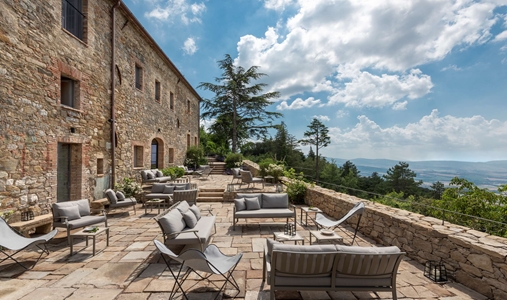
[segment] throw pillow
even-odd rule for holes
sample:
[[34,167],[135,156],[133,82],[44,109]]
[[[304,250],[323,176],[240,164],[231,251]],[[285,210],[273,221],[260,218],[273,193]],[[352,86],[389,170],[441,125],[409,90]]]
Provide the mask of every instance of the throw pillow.
[[237,211],[247,210],[246,209],[246,207],[245,198],[241,198],[237,199],[234,199],[236,210]]
[[163,173],[159,170],[158,169],[155,173],[155,177],[163,177],[164,176]]
[[199,219],[200,221],[201,215],[199,208],[195,205],[193,205],[188,209],[194,213],[198,221]]
[[[76,205],[69,205],[71,206],[63,207],[58,207],[58,212],[59,216],[63,216],[67,217],[67,220],[70,221],[82,218],[79,212],[79,207]],[[64,220],[63,218],[62,221]]]
[[174,186],[174,190],[186,190],[186,187],[182,185],[183,186],[181,186],[177,185],[179,186]]
[[117,196],[113,190],[111,189],[107,189],[105,193],[107,198],[111,204],[116,204],[118,200],[117,197]]
[[288,208],[289,201],[288,200],[288,196],[286,193],[280,194],[267,194],[267,193],[262,195],[262,207],[265,208]]
[[75,201],[77,204],[79,211],[80,217],[86,216],[90,215],[90,207],[89,200],[87,199],[83,199]]
[[174,186],[165,186],[163,192],[163,194],[173,194],[174,190]]
[[245,198],[246,208],[248,210],[258,210],[260,209],[260,205],[258,199],[258,198],[254,197],[256,198]]
[[189,205],[187,201],[181,201],[176,208],[180,211],[181,214],[186,213],[189,209]]
[[147,174],[146,174],[148,179],[154,179],[155,177],[155,175],[151,172],[147,172]]
[[119,201],[123,201],[125,200],[125,196],[121,191],[117,191],[119,192],[116,192],[116,197],[118,200]]
[[[169,234],[173,233],[180,232],[185,228],[186,224],[181,213],[176,209],[172,209],[171,211],[167,213],[164,217],[160,218],[158,221],[163,229],[164,233]],[[175,237],[171,237],[169,238],[173,238]]]
[[196,225],[198,220],[197,219],[196,215],[190,210],[188,210],[188,211],[182,214],[186,224],[188,228],[194,228]]

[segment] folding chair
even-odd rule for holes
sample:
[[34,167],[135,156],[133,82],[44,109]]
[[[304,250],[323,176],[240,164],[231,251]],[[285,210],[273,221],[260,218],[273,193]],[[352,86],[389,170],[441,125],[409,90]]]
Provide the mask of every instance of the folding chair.
[[[178,255],[169,250],[161,241],[154,240],[155,245],[162,254],[162,257],[175,280],[169,299],[173,297],[179,289],[182,291],[184,298],[189,300],[182,286],[184,282],[192,272],[198,275],[201,279],[205,279],[220,289],[215,297],[217,298],[229,282],[238,291],[234,298],[240,293],[240,288],[236,281],[232,276],[234,270],[244,254],[240,253],[234,256],[226,256],[220,251],[216,245],[211,244],[202,252],[196,249],[189,249]],[[225,280],[224,284],[219,288],[213,281],[208,278],[214,274],[221,275]],[[177,274],[175,274],[171,268],[169,262],[171,258],[181,264]],[[209,275],[203,277],[198,271],[209,273]],[[188,268],[182,273],[184,266]],[[170,258],[166,259],[165,255]],[[180,275],[183,275],[180,280]]]
[[[27,270],[32,269],[35,265],[40,259],[44,253],[49,254],[49,251],[46,246],[46,243],[50,240],[57,234],[58,230],[56,229],[44,235],[34,238],[27,238],[21,235],[14,229],[9,225],[6,222],[3,218],[0,218],[0,251],[8,257],[1,260],[0,259],[0,263],[8,259],[14,260],[17,264],[21,266]],[[40,255],[35,263],[31,268],[27,268],[14,258],[17,253],[30,247],[35,246],[42,250]],[[3,249],[8,249],[16,252],[10,255]]]
[[[358,219],[356,227],[355,227],[353,239],[351,245],[353,245],[357,232],[362,215],[365,209],[365,206],[363,202],[358,202],[347,214],[340,219],[336,221],[331,220],[325,217],[323,214],[319,213],[316,214],[314,221],[318,228],[328,228],[333,230],[338,227],[343,223],[353,216],[358,215]],[[340,228],[342,231],[344,230]]]

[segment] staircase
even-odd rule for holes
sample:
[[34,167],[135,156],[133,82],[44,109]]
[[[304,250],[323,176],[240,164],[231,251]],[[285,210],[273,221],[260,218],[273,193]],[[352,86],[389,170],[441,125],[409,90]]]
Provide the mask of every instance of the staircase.
[[225,162],[217,162],[215,158],[213,157],[207,157],[208,163],[213,169],[211,173],[212,175],[215,174],[224,174],[225,170],[226,170],[225,166]]
[[225,189],[217,188],[200,188],[199,191],[197,199],[198,202],[222,202],[223,200],[224,193]]

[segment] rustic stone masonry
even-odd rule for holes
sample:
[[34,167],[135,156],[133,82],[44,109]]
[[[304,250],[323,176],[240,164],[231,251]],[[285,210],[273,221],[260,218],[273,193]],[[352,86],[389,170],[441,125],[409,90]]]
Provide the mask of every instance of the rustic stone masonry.
[[[111,115],[112,7],[119,1],[107,0],[83,0],[83,37],[79,37],[63,24],[62,0],[35,1],[31,0],[5,0],[0,3],[0,212],[15,210],[10,222],[19,222],[21,211],[32,210],[36,216],[48,212],[48,205],[54,202],[86,198],[90,200],[102,198],[104,190],[111,186],[112,162],[111,123],[115,118],[116,130],[116,183],[124,177],[140,178],[140,170],[150,168],[152,142],[158,143],[158,168],[182,164],[187,147],[198,142],[199,126],[199,96],[122,2],[115,10],[115,115]],[[140,85],[136,88],[136,68]],[[139,162],[134,166],[135,158]]]
[[[507,239],[491,235],[447,222],[443,225],[441,220],[394,208],[316,186],[308,188],[305,200],[307,204],[318,207],[326,214],[339,219],[359,201],[363,201],[366,205],[366,211],[361,220],[359,231],[363,234],[379,243],[387,246],[394,245],[407,252],[407,256],[423,264],[429,260],[442,261],[446,267],[451,278],[464,285],[469,287],[490,298],[499,299],[507,299]],[[351,224],[358,221],[353,218]]]

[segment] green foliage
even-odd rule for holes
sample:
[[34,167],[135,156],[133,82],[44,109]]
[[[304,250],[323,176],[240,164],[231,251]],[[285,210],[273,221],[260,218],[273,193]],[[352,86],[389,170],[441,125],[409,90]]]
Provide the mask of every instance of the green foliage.
[[309,130],[304,133],[305,139],[300,140],[299,142],[304,145],[314,145],[316,148],[316,152],[315,156],[316,156],[315,164],[316,180],[319,181],[319,149],[326,147],[330,144],[330,138],[328,135],[329,130],[322,122],[315,118],[314,118],[309,126],[308,125]]
[[405,162],[399,162],[398,164],[388,170],[386,175],[383,175],[387,187],[389,191],[403,192],[404,196],[415,195],[417,192],[418,188],[422,183],[422,181],[415,182],[416,173],[409,169],[409,164]]
[[225,161],[225,166],[230,169],[240,167],[242,163],[243,159],[243,155],[239,153],[229,153],[226,158]]
[[283,172],[285,173],[283,175],[289,179],[286,185],[286,190],[290,201],[295,204],[303,204],[305,203],[304,199],[306,194],[307,187],[307,183],[303,179],[305,175],[301,172],[296,174],[295,169],[291,168]]
[[172,179],[179,178],[185,175],[185,171],[184,168],[179,167],[175,166],[171,166],[163,169],[161,171],[164,175],[165,176],[171,176]]
[[14,210],[7,210],[9,211],[0,212],[0,218],[3,218],[7,223],[8,221],[13,214],[14,212]]
[[142,193],[142,189],[141,187],[134,179],[125,177],[121,182],[115,185],[115,190],[120,191],[124,194],[126,198],[133,197],[137,195]]
[[207,162],[206,158],[205,158],[203,149],[200,147],[193,145],[195,146],[190,146],[186,152],[186,156],[185,165],[193,167],[195,169],[201,165],[202,164],[206,164]]
[[207,83],[201,83],[198,87],[215,93],[214,99],[203,99],[202,104],[203,112],[201,116],[205,119],[217,119],[216,123],[221,125],[214,128],[215,132],[221,132],[231,140],[232,144],[232,152],[236,153],[239,148],[241,140],[251,137],[261,137],[266,136],[268,130],[274,126],[269,122],[274,119],[282,116],[282,114],[277,112],[270,112],[265,109],[273,103],[270,100],[279,96],[278,92],[261,93],[267,85],[262,83],[255,84],[251,82],[267,74],[258,73],[258,66],[253,66],[245,70],[243,67],[234,65],[234,62],[230,55],[226,54],[224,59],[218,62],[219,66],[223,71],[222,75],[214,80],[219,84]]
[[259,168],[259,175],[263,177],[268,175],[267,172],[267,170],[270,164],[275,164],[275,160],[271,158],[265,158],[258,162]]
[[280,164],[269,164],[268,168],[266,170],[267,175],[275,177],[274,178],[274,182],[277,183],[279,182],[279,178],[283,175],[285,169],[284,165]]

